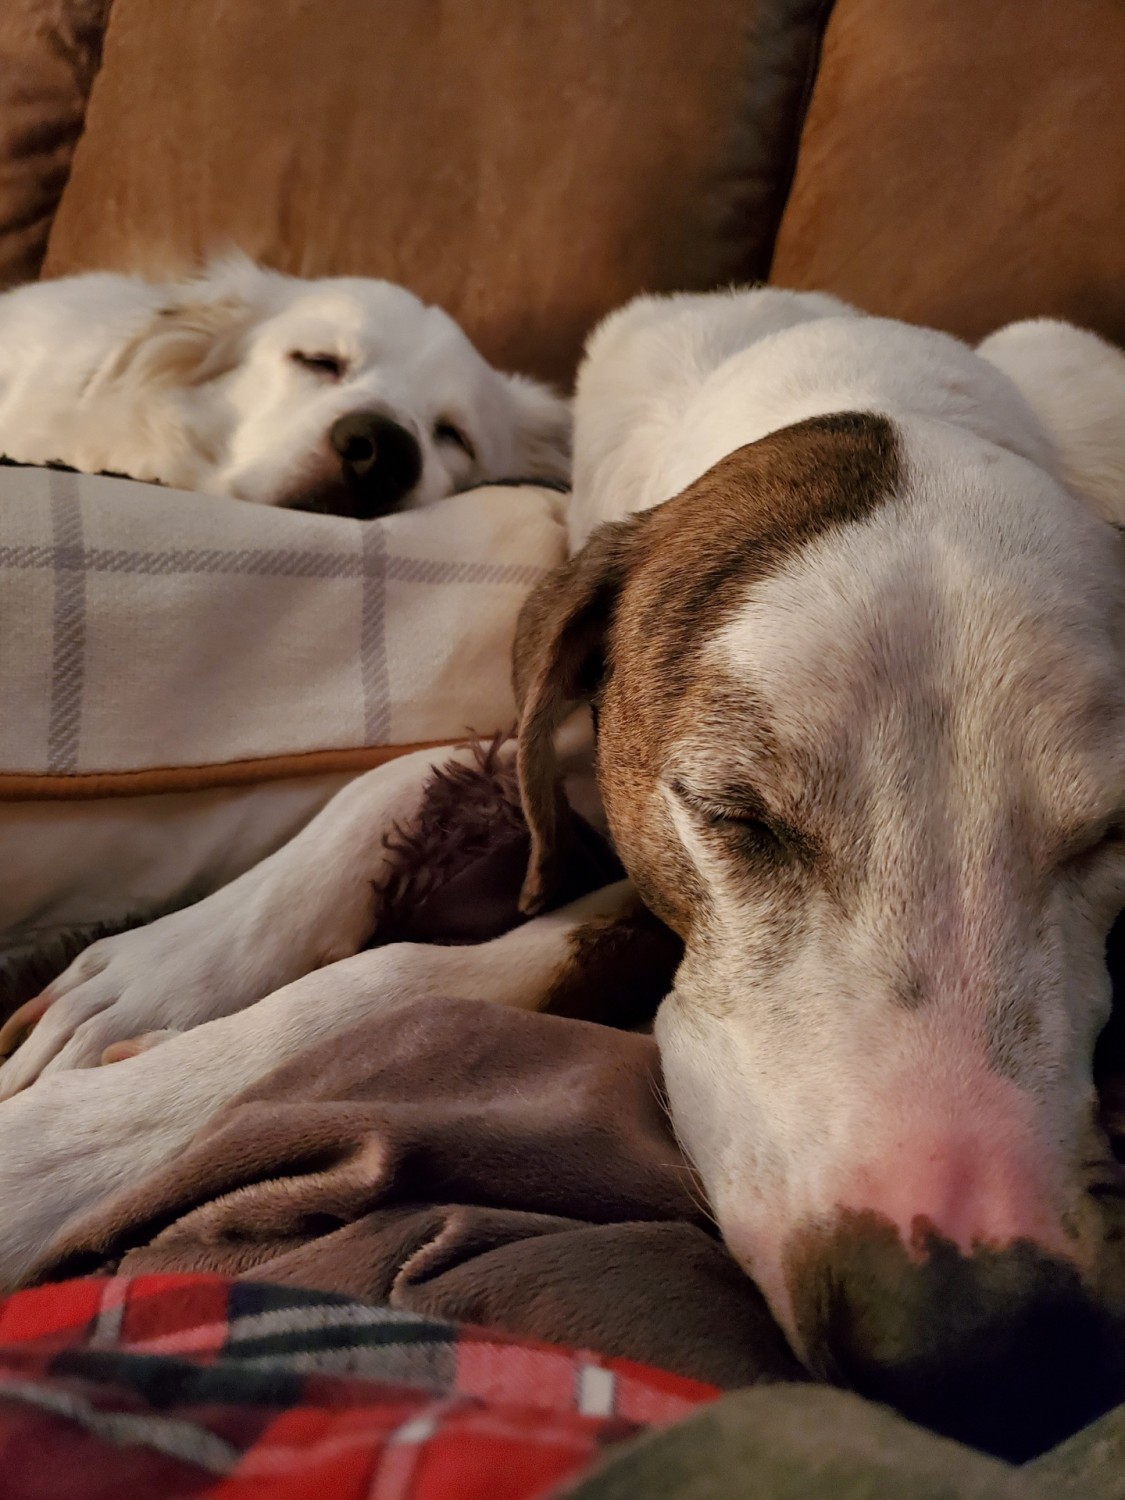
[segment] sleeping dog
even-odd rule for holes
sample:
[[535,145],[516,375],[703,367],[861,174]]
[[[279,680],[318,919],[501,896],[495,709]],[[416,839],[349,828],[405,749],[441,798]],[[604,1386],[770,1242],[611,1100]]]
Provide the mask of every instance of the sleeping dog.
[[530,379],[498,373],[481,357],[454,321],[397,285],[357,277],[304,281],[266,270],[237,254],[215,263],[198,279],[158,286],[135,277],[97,273],[28,285],[0,297],[0,453],[27,465],[60,461],[87,472],[112,471],[178,488],[267,504],[367,518],[440,499],[478,482],[515,476],[562,480],[569,476],[569,411],[565,402]]
[[[1125,357],[1093,336],[1051,321],[1011,326],[974,351],[950,337],[864,316],[828,297],[765,291],[641,300],[610,318],[592,338],[578,388],[574,557],[530,597],[517,639],[518,767],[533,846],[524,909],[543,911],[559,869],[556,731],[581,699],[596,704],[598,777],[617,851],[642,898],[682,937],[686,954],[656,1022],[674,1126],[700,1173],[723,1235],[809,1367],[998,1451],[1027,1451],[1012,1424],[1030,1424],[1042,1443],[1114,1396],[1113,1298],[1098,1191],[1121,1184],[1097,1120],[1091,1055],[1110,1006],[1104,940],[1125,899],[1125,390]],[[379,834],[415,810],[429,751],[356,780],[287,847],[198,906],[94,947],[11,1024],[7,1040],[36,1027],[0,1070],[0,1277],[17,1282],[71,1216],[180,1148],[211,1109],[372,1006],[427,992],[534,1004],[573,958],[575,937],[630,899],[615,886],[473,950],[398,944],[364,953],[388,856]],[[99,1057],[138,1053],[116,1068],[96,1068]]]

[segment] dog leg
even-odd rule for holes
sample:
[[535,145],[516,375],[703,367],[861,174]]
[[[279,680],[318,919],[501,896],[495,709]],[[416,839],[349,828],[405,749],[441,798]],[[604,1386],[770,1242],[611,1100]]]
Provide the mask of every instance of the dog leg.
[[472,749],[444,747],[403,756],[362,776],[342,790],[301,833],[263,862],[204,900],[150,924],[94,943],[40,995],[16,1012],[0,1031],[0,1059],[23,1043],[0,1067],[0,1100],[10,1098],[47,1071],[96,1066],[108,1047],[144,1033],[189,1028],[242,1009],[305,974],[355,953],[377,926],[375,886],[389,865],[383,837],[396,824],[407,825],[417,815],[431,771],[444,764],[476,764]]
[[583,928],[636,907],[631,886],[621,881],[481,946],[452,948],[401,943],[361,953],[302,978],[240,1012],[200,1026],[114,1067],[51,1074],[0,1107],[0,1289],[18,1285],[71,1218],[161,1164],[184,1147],[213,1112],[275,1068],[321,1041],[342,1034],[372,1012],[439,995],[481,999],[536,1010],[571,965],[581,961]]

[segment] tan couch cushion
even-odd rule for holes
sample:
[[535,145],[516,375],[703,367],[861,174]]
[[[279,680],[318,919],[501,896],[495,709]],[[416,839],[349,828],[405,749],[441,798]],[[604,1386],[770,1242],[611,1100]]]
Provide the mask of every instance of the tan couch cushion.
[[2,0],[0,7],[0,288],[33,278],[38,273],[55,209],[66,183],[75,143],[81,130],[89,89],[98,61],[107,0]]
[[778,167],[791,159],[794,111],[815,52],[824,0],[520,0],[115,0],[84,136],[51,238],[47,275],[103,266],[164,271],[226,240],[284,270],[312,276],[345,272],[398,279],[448,309],[495,362],[557,378],[568,377],[592,321],[638,291],[710,286],[726,278],[764,275],[779,203]]
[[770,275],[780,285],[831,290],[875,312],[934,324],[973,338],[1013,318],[1035,314],[1061,314],[1125,342],[1125,4],[1114,0],[837,0],[825,35],[822,59]]

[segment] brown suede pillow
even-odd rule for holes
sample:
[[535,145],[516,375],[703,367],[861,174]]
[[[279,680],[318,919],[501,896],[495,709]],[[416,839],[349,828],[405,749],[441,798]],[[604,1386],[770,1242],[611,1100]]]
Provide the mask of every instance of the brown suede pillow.
[[105,15],[110,0],[0,0],[0,289],[36,277],[42,260],[53,215],[66,183],[75,143],[81,130],[90,86],[98,63]]
[[837,0],[825,35],[822,58],[770,277],[783,286],[828,289],[876,313],[931,323],[972,339],[1014,318],[1039,314],[1065,316],[1125,343],[1125,3],[1115,0]]
[[489,359],[550,377],[568,378],[591,322],[638,291],[710,286],[726,278],[764,275],[791,159],[802,87],[815,57],[824,0],[652,0],[641,7],[614,0],[242,0],[115,0],[85,132],[52,234],[45,275],[108,267],[164,272],[228,242],[283,270],[309,275],[365,273],[403,282],[458,317]]

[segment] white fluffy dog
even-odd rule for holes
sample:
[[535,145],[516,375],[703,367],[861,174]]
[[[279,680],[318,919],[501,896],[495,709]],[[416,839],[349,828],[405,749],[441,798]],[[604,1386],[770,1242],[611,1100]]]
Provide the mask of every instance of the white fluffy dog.
[[215,262],[198,278],[160,286],[125,274],[96,273],[28,285],[0,297],[0,453],[29,465],[59,460],[83,471],[113,471],[179,488],[267,504],[368,518],[407,506],[425,505],[483,480],[507,478],[565,479],[569,469],[569,411],[566,402],[535,381],[494,371],[452,319],[397,285],[359,277],[306,281],[269,271],[236,254]]

